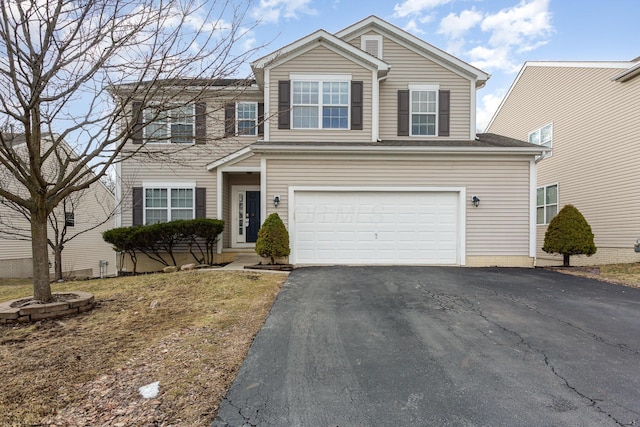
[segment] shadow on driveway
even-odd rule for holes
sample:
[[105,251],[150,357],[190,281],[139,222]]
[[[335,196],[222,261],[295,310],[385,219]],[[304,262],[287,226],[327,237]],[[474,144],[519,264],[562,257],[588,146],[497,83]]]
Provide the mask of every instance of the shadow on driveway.
[[262,330],[257,336],[235,382],[222,403],[213,426],[514,426],[593,426],[638,425],[640,417],[640,290],[538,269],[415,267],[329,267],[299,269],[292,272],[282,289]]

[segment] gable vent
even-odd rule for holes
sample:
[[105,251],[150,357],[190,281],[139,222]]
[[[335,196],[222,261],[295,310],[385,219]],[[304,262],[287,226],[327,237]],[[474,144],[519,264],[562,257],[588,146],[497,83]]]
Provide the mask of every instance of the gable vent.
[[377,58],[382,59],[382,37],[375,35],[368,36],[361,36],[361,49]]

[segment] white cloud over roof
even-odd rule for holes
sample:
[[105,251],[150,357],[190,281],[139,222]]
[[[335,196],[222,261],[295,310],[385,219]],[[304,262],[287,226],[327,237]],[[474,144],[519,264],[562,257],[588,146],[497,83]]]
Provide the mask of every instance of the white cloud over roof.
[[283,17],[287,19],[298,17],[299,14],[316,15],[317,11],[310,6],[311,0],[260,0],[257,6],[251,11],[251,17],[263,23],[274,23],[279,21]]

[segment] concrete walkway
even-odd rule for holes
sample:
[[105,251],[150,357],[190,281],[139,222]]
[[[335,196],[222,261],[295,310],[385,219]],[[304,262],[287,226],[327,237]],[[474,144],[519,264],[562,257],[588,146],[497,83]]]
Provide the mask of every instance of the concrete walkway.
[[243,267],[251,265],[255,265],[264,260],[261,257],[254,253],[238,253],[234,261],[216,270],[229,271],[252,271],[264,273],[290,274],[286,271],[262,270],[247,270]]

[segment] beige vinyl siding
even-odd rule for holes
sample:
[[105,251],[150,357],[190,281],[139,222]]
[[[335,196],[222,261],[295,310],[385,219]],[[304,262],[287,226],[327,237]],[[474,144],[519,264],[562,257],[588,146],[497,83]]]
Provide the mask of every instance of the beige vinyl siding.
[[[282,195],[287,195],[289,186],[378,186],[382,191],[386,187],[465,187],[467,196],[466,213],[466,250],[467,256],[494,255],[529,256],[529,161],[524,159],[498,160],[461,160],[430,158],[419,160],[412,158],[389,160],[379,159],[371,160],[330,158],[321,160],[300,158],[292,159],[267,159],[267,200],[271,200],[276,194],[282,196],[278,209],[267,203],[267,215],[275,211],[288,223],[288,200]],[[469,200],[472,195],[477,195],[482,200],[479,208],[473,207]]]
[[[372,122],[371,118],[372,94],[372,71],[323,46],[318,46],[305,53],[271,69],[269,82],[270,88],[269,110],[270,141],[285,142],[316,141],[326,141],[329,137],[332,141],[351,142],[370,142],[372,138]],[[290,73],[327,74],[352,74],[352,81],[363,81],[363,130],[311,129],[296,130],[292,129],[284,130],[278,129],[278,119],[277,115],[278,103],[278,80],[290,80]]]
[[[426,139],[469,139],[470,134],[471,106],[470,90],[471,84],[469,80],[438,64],[389,38],[385,34],[369,31],[365,35],[383,35],[383,60],[391,65],[388,77],[380,83],[380,138],[384,140],[398,139],[397,132],[397,90],[407,90],[410,83],[419,84],[436,83],[440,85],[440,90],[451,90],[450,133],[450,137],[411,137]],[[360,34],[359,36],[347,41],[360,49]]]
[[[600,253],[606,253],[609,248],[620,248],[620,258],[640,260],[637,255],[632,254],[634,241],[640,237],[640,199],[638,195],[640,155],[637,125],[640,114],[640,77],[623,83],[610,80],[623,69],[611,68],[544,67],[534,66],[524,70],[488,131],[527,141],[529,132],[549,123],[553,123],[553,155],[538,162],[538,186],[558,183],[559,207],[572,203],[581,211],[593,229],[598,252],[594,257],[585,258],[585,262],[599,263]],[[549,255],[541,251],[546,226],[538,226],[538,256],[545,257]]]
[[[100,275],[99,261],[105,259],[108,263],[106,275],[115,275],[117,270],[116,265],[116,255],[111,246],[102,240],[102,233],[115,227],[115,221],[112,214],[115,204],[113,195],[100,183],[95,183],[82,197],[74,214],[75,226],[67,229],[67,234],[71,235],[88,229],[104,221],[107,217],[112,216],[105,223],[85,233],[79,235],[66,244],[62,253],[62,266],[63,272],[71,272],[76,271],[80,275],[85,275],[94,277]],[[50,249],[49,260],[53,265],[54,253]],[[60,217],[64,218],[64,214],[60,208]],[[52,267],[51,274],[55,273]]]
[[232,163],[230,166],[234,168],[245,167],[249,168],[249,167],[253,168],[262,166],[261,165],[261,161],[259,156],[253,155],[252,156],[242,160],[238,162]]
[[134,159],[124,162],[122,166],[122,181],[123,185],[121,226],[133,226],[132,196],[131,187],[142,187],[144,182],[159,182],[163,183],[182,182],[195,182],[197,187],[206,187],[206,217],[216,218],[216,185],[217,175],[215,170],[209,172],[205,166],[214,161],[207,156],[210,152],[208,147],[194,145],[177,154],[172,155],[170,159],[161,159],[143,162],[144,158],[140,157],[138,161]]
[[380,135],[382,140],[390,140],[397,139],[397,90],[407,90],[410,83],[424,84],[431,83],[439,84],[440,90],[450,90],[450,137],[411,137],[426,139],[469,139],[470,133],[470,89],[471,85],[468,79],[462,77],[386,37],[384,43],[384,60],[392,65],[387,79],[380,84]]
[[[213,218],[217,217],[216,202],[216,171],[207,171],[207,165],[219,159],[242,149],[258,140],[259,136],[250,136],[224,137],[224,105],[228,102],[235,102],[236,99],[211,96],[202,98],[202,101],[207,103],[206,144],[187,145],[173,144],[147,144],[142,148],[140,153],[122,163],[121,170],[123,188],[121,226],[132,226],[132,200],[131,187],[141,187],[144,181],[166,182],[179,181],[195,181],[197,187],[206,187],[206,217]],[[242,96],[241,100],[252,101],[259,101],[259,94],[246,92]],[[141,147],[128,142],[126,150],[136,149]]]
[[[68,228],[67,237],[88,229],[108,219],[105,223],[92,230],[77,236],[64,245],[64,249],[62,253],[62,266],[63,273],[77,272],[82,275],[95,276],[99,275],[99,260],[103,259],[108,261],[107,274],[114,275],[116,271],[115,260],[115,254],[110,245],[104,242],[101,233],[114,227],[114,218],[107,219],[114,207],[114,197],[98,182],[84,193],[77,206],[74,210],[75,226]],[[32,275],[32,254],[31,241],[0,239],[0,277],[27,277]],[[0,206],[3,215],[8,214],[14,216],[17,224],[25,230],[29,230],[29,223],[17,217],[15,213]],[[52,266],[49,272],[53,275],[54,252],[49,249],[49,260]],[[61,208],[57,208],[58,216],[64,219],[64,214]],[[53,229],[49,227],[48,232],[49,238],[53,238]]]

